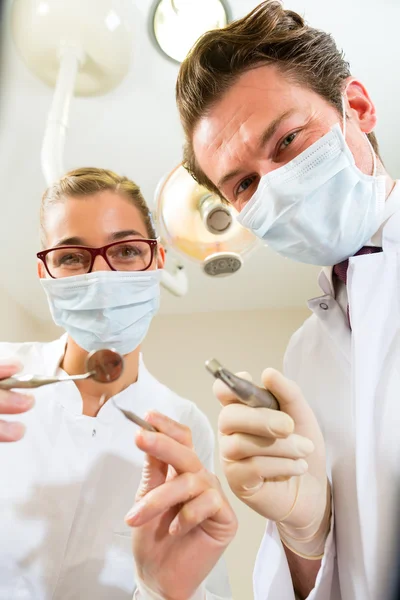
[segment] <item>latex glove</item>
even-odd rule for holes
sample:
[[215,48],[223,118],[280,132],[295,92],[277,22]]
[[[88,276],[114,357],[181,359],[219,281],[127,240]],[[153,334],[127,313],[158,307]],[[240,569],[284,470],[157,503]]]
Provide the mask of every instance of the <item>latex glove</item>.
[[[232,490],[238,498],[266,518],[277,522],[282,541],[297,554],[310,558],[321,558],[330,523],[330,490],[326,475],[325,445],[321,431],[314,415],[297,385],[273,369],[266,369],[262,375],[263,384],[278,398],[281,410],[277,411],[264,408],[252,408],[238,402],[233,393],[218,379],[214,385],[214,392],[224,407],[219,416],[219,433],[220,455],[223,469]],[[239,373],[241,377],[252,378],[246,373]]]
[[[33,396],[18,393],[11,391],[0,390],[0,414],[18,414],[26,412],[33,406],[34,402]],[[14,442],[19,440],[24,436],[25,428],[23,424],[19,422],[13,422],[0,420],[0,442]],[[0,362],[0,379],[11,377],[20,371],[22,367],[20,363],[12,359]]]
[[[133,599],[134,600],[166,600],[166,596],[161,596],[146,586],[146,584],[136,576],[136,581],[137,587]],[[207,593],[203,585],[202,587],[198,588],[194,595],[187,600],[207,600],[211,598]]]
[[126,517],[127,524],[133,527],[133,553],[138,577],[154,595],[171,600],[187,600],[197,595],[199,587],[215,565],[234,536],[237,528],[236,517],[223,492],[216,476],[206,470],[193,449],[191,433],[188,428],[158,413],[151,413],[145,418],[159,431],[155,433],[140,429],[136,437],[136,444],[146,455],[141,484],[133,508]]

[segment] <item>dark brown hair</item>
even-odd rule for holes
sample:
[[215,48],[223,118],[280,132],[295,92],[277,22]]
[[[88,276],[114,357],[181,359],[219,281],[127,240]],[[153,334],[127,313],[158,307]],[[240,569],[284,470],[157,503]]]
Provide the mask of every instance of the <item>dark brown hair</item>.
[[[192,142],[193,132],[199,121],[244,72],[261,65],[274,65],[295,82],[312,90],[325,99],[341,113],[343,85],[344,80],[350,76],[350,68],[330,34],[310,27],[298,13],[284,9],[278,0],[268,0],[262,3],[246,16],[221,29],[209,31],[198,40],[181,66],[176,86],[176,100],[185,134],[184,165],[194,178],[202,185],[219,194],[218,190],[202,171],[196,161]],[[368,137],[375,151],[379,157],[378,144],[374,133],[370,133]]]
[[152,218],[151,213],[141,192],[139,187],[131,180],[126,177],[118,175],[112,171],[104,169],[92,168],[80,168],[69,172],[47,189],[43,195],[40,210],[40,221],[41,241],[44,248],[46,244],[45,218],[48,207],[53,204],[69,197],[86,196],[92,195],[98,192],[109,190],[122,195],[138,209],[143,219],[148,235],[150,239],[156,239],[157,237]]

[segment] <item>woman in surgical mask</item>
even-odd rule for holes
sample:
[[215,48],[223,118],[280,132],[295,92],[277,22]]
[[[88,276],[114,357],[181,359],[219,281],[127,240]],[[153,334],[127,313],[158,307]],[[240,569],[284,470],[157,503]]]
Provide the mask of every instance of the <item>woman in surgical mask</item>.
[[[237,521],[212,472],[213,456],[213,436],[206,418],[195,406],[159,383],[145,368],[139,349],[159,304],[160,271],[164,263],[164,249],[159,245],[148,207],[135,183],[108,170],[88,168],[70,172],[44,192],[41,208],[41,237],[43,249],[38,253],[38,271],[55,323],[67,331],[59,340],[49,343],[0,344],[0,358],[13,356],[23,364],[23,372],[47,375],[84,374],[88,352],[109,347],[124,355],[125,368],[119,380],[106,385],[109,401],[99,404],[105,386],[91,379],[45,386],[35,391],[35,407],[20,417],[27,430],[22,440],[14,444],[0,444],[0,524],[2,531],[0,546],[0,596],[6,598],[88,598],[122,600],[174,597],[178,585],[180,597],[206,599],[231,597],[224,567],[218,560],[235,532]],[[118,407],[137,413],[156,427],[156,433],[139,430],[123,416]],[[193,564],[194,553],[202,560]]]
[[[105,347],[114,349],[125,357],[125,369],[121,377],[109,391],[112,396],[138,377],[140,347],[159,304],[161,270],[164,264],[164,250],[158,241],[148,208],[138,187],[132,181],[108,171],[97,169],[81,169],[68,174],[44,192],[41,207],[41,241],[44,250],[38,253],[38,271],[41,283],[46,293],[54,322],[68,332],[68,339],[61,367],[71,375],[84,372],[87,353]],[[104,390],[101,385],[90,379],[76,383],[82,397],[82,411],[84,415],[95,416],[99,409],[99,398]]]

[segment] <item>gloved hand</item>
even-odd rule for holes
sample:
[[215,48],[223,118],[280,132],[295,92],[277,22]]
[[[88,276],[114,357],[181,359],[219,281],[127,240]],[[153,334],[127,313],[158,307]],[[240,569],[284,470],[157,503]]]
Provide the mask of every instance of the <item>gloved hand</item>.
[[[18,393],[11,391],[0,390],[0,414],[18,414],[26,412],[33,406],[34,402],[33,396]],[[24,436],[25,428],[23,424],[18,422],[12,422],[0,420],[0,442],[12,442],[20,440]],[[0,362],[0,379],[11,377],[21,370],[21,365],[13,359]]]
[[[277,522],[282,541],[298,555],[316,559],[321,557],[330,524],[330,489],[326,474],[325,446],[321,431],[314,415],[297,385],[273,369],[266,369],[262,376],[263,385],[274,394],[279,402],[281,410],[277,411],[264,408],[251,408],[239,402],[231,391],[218,379],[214,385],[214,393],[223,405],[219,420],[219,441],[222,466],[230,486],[235,495],[254,510],[268,519]],[[252,378],[246,373],[238,373],[239,377]]]
[[133,509],[126,516],[126,523],[133,527],[133,552],[138,579],[140,599],[166,598],[173,600],[203,599],[205,595],[200,586],[215,565],[234,536],[237,528],[236,517],[223,492],[216,476],[206,470],[193,449],[191,432],[189,428],[153,411],[146,418],[156,428],[157,432],[140,430],[136,437],[136,445],[146,453],[141,483]]

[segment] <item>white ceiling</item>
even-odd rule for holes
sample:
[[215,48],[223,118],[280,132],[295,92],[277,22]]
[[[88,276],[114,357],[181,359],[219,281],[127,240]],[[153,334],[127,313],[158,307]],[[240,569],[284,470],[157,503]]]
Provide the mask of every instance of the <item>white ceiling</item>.
[[[129,176],[139,183],[148,201],[152,200],[158,180],[181,160],[182,136],[174,99],[174,87],[178,66],[164,57],[154,46],[148,34],[150,10],[154,3],[150,0],[136,0],[137,12],[134,65],[129,76],[116,91],[104,97],[74,100],[71,110],[71,125],[66,145],[65,168],[72,168],[87,165],[110,168]],[[47,306],[36,278],[36,252],[38,248],[38,208],[45,185],[40,166],[40,146],[53,91],[34,78],[21,62],[10,42],[7,63],[3,73],[7,85],[2,81],[3,98],[0,127],[0,174],[2,182],[2,217],[0,221],[1,250],[0,255],[1,283],[17,301],[38,317],[47,318]],[[377,131],[386,165],[393,176],[400,175],[398,104],[400,85],[398,77],[400,0],[337,0],[334,4],[329,0],[286,0],[286,7],[302,12],[313,25],[330,31],[345,50],[353,71],[367,86],[377,106],[379,121]],[[252,255],[239,273],[226,279],[214,280],[201,274],[197,265],[187,264],[190,292],[185,298],[177,298],[164,291],[162,313],[173,313],[304,305],[305,300],[317,293],[316,269],[299,265],[279,258],[262,246]],[[242,16],[258,3],[250,0],[228,0],[233,19]]]

